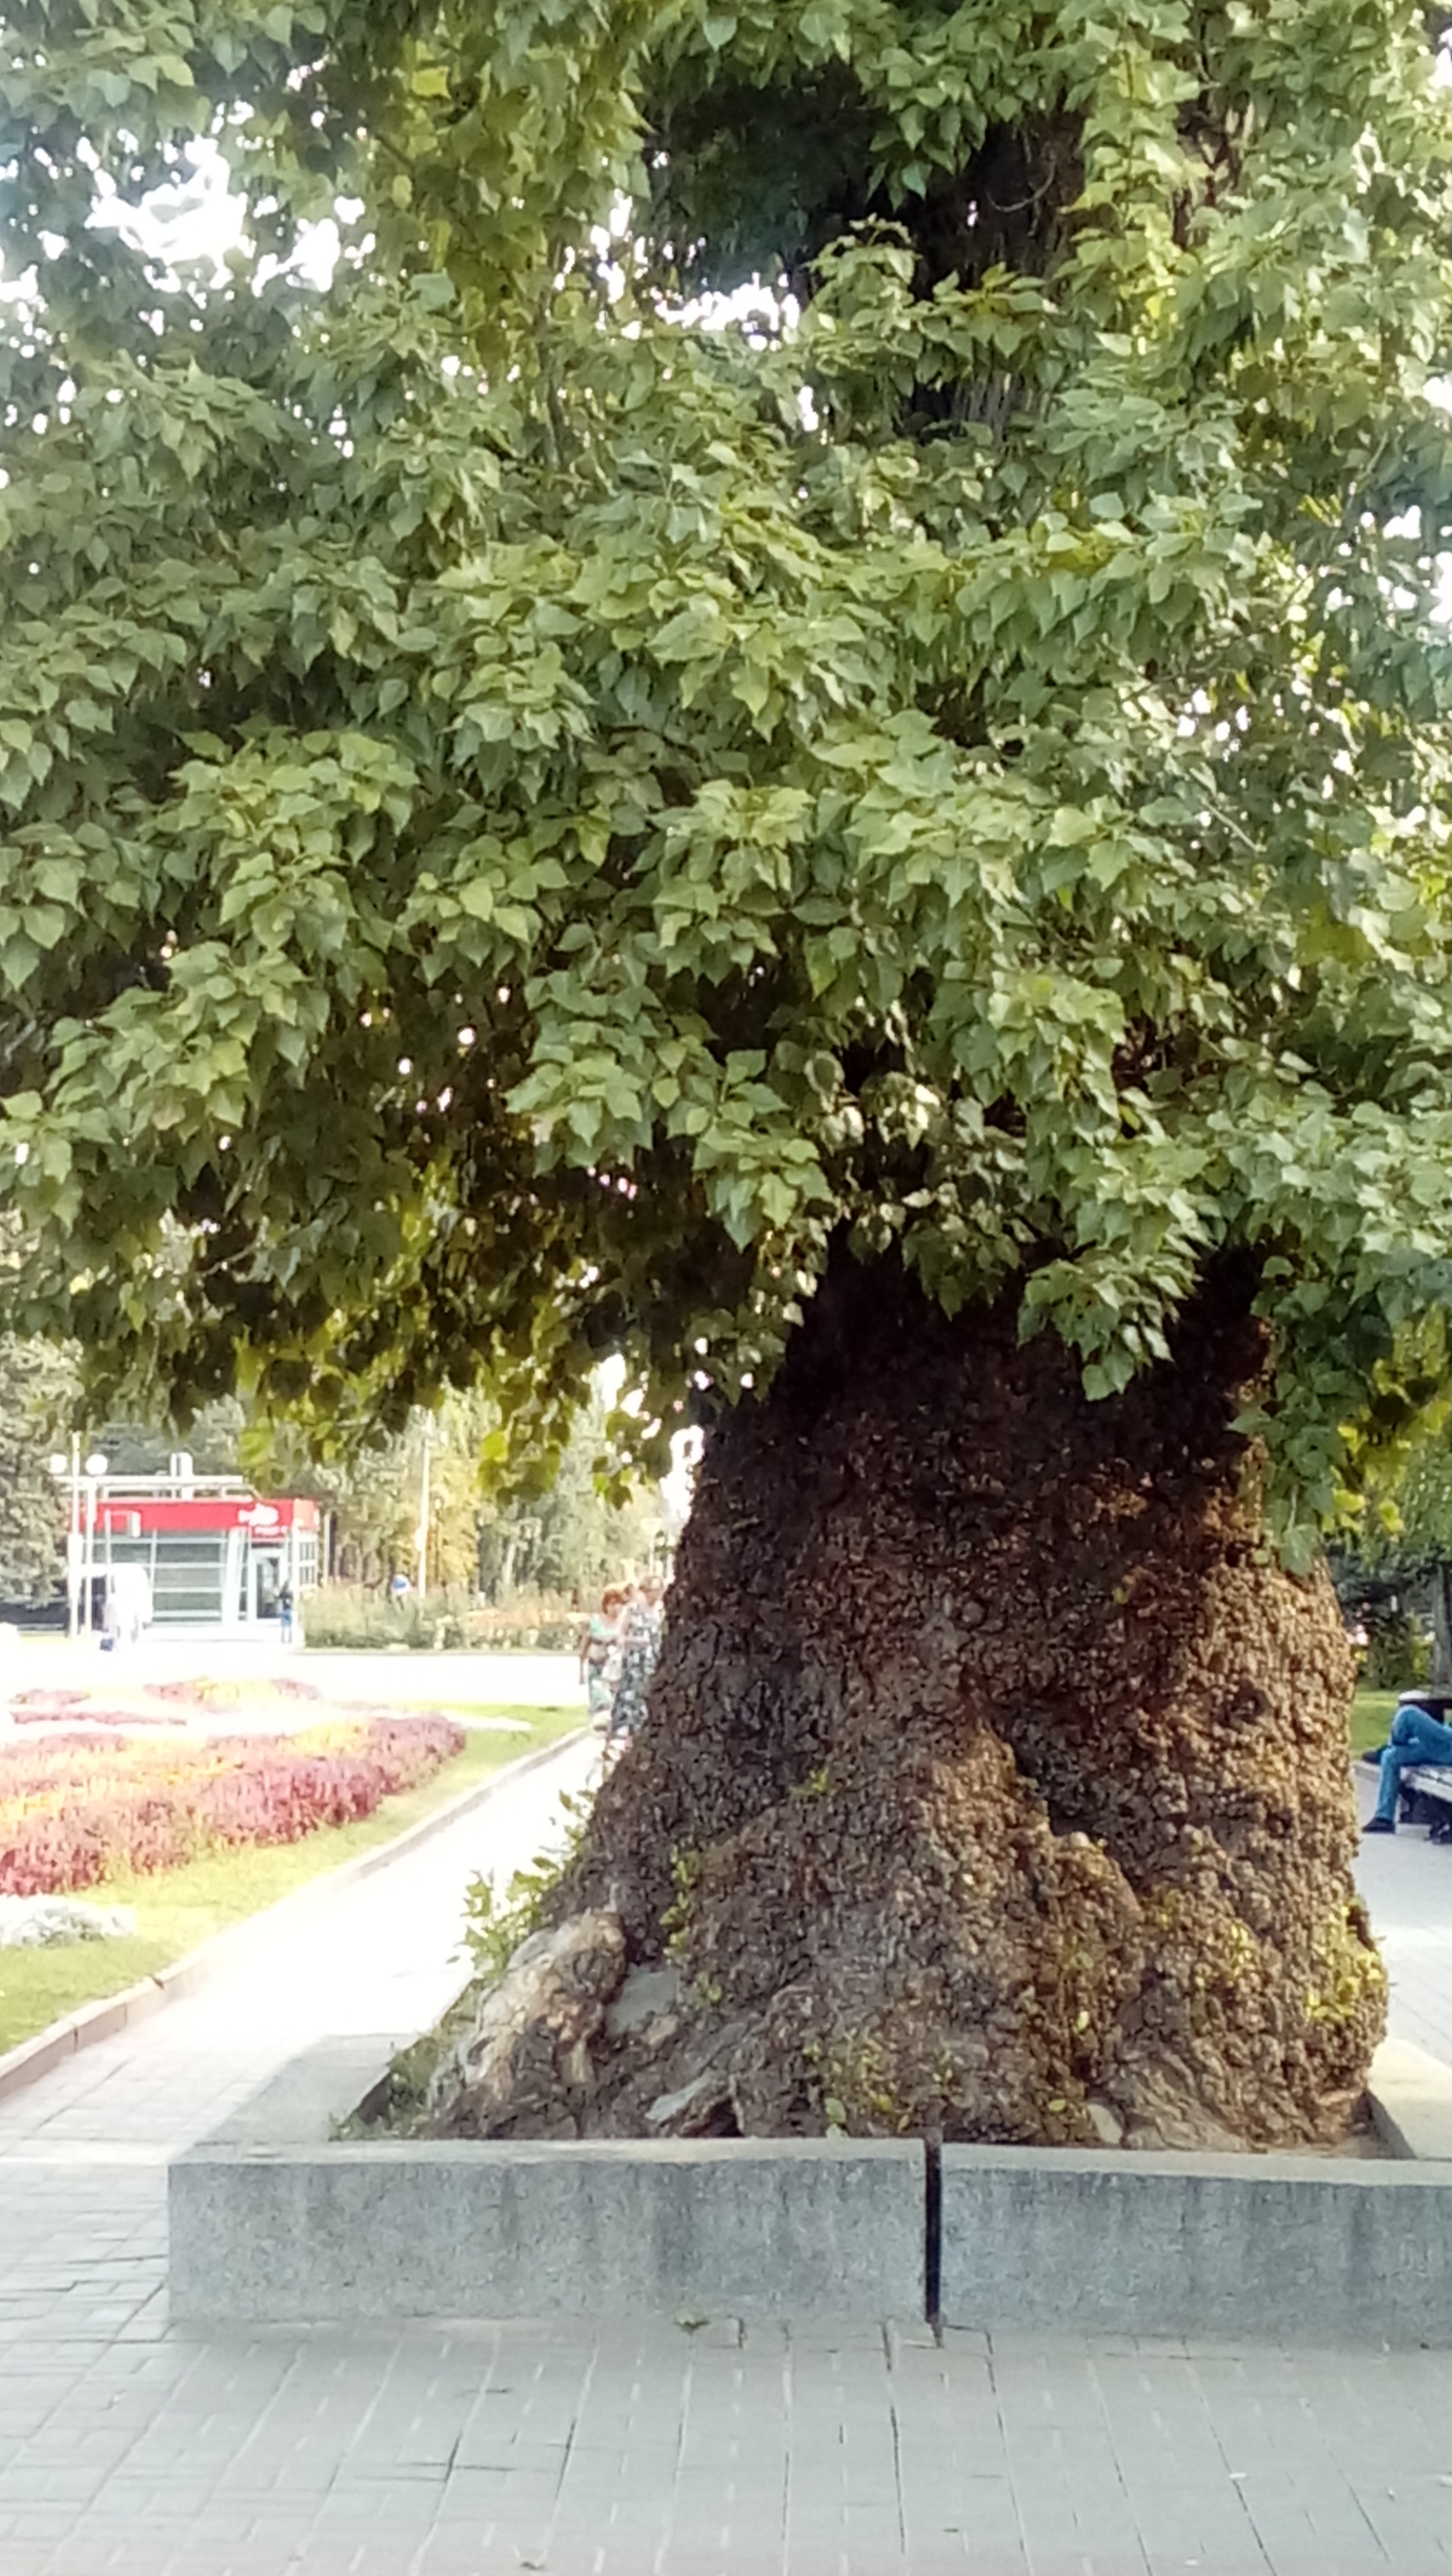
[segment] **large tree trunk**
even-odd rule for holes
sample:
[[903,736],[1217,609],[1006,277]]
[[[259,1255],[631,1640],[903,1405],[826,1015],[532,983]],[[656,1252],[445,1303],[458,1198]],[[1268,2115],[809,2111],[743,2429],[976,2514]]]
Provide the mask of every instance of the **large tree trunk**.
[[1385,1982],[1350,1875],[1355,1831],[1344,1725],[1353,1669],[1328,1579],[1294,1580],[1263,1550],[1249,1457],[1230,1420],[1262,1357],[1244,1297],[1223,1280],[1186,1319],[1173,1360],[1112,1401],[1086,1403],[1072,1357],[1048,1333],[1022,1346],[1008,1314],[945,1320],[896,1269],[838,1263],[822,1288],[767,1400],[743,1403],[710,1441],[670,1600],[667,1636],[642,1734],[603,1789],[557,1911],[618,1913],[637,1967],[675,1960],[680,1980],[638,1978],[559,2098],[488,2126],[782,2134],[842,2123],[853,2132],[1177,2146],[1327,2141],[1344,2130],[1384,2022]]

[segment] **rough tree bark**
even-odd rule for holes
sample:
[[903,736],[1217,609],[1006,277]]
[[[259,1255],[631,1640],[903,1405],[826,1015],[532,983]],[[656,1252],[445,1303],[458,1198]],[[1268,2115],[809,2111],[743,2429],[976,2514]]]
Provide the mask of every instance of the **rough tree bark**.
[[441,2125],[490,2133],[919,2132],[955,2139],[1187,2146],[1327,2142],[1344,2131],[1384,2021],[1385,1982],[1350,1875],[1355,1831],[1344,1731],[1352,1665],[1328,1579],[1294,1580],[1261,1547],[1252,1465],[1231,1418],[1263,1359],[1243,1283],[1219,1279],[1184,1321],[1173,1359],[1110,1402],[1085,1402],[1072,1356],[1049,1334],[1020,1346],[1010,1314],[944,1319],[895,1268],[837,1264],[822,1288],[767,1400],[742,1405],[712,1437],[679,1561],[647,1725],[602,1792],[554,1918],[604,1911],[624,1923],[631,1978],[559,2075],[483,2119],[457,2094]]

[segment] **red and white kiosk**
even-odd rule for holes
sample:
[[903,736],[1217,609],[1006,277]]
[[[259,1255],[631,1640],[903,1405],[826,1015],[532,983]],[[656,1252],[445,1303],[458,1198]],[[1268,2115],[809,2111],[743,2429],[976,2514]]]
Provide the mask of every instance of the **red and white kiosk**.
[[280,1597],[287,1588],[296,1606],[319,1580],[319,1506],[307,1498],[265,1500],[237,1480],[136,1477],[99,1481],[88,1507],[95,1514],[88,1552],[92,1583],[101,1588],[114,1567],[142,1568],[149,1582],[153,1625],[159,1628],[187,1628],[233,1638],[277,1636]]

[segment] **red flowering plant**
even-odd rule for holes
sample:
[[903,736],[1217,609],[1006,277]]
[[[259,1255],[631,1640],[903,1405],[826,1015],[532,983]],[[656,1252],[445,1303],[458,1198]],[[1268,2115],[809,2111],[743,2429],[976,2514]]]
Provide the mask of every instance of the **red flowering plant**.
[[76,1732],[0,1751],[0,1894],[37,1895],[79,1889],[121,1872],[150,1873],[179,1866],[216,1848],[295,1842],[320,1828],[367,1817],[385,1797],[414,1788],[463,1748],[463,1729],[443,1718],[408,1719],[379,1716],[361,1722],[324,1724],[294,1737],[221,1737],[205,1743],[128,1742],[96,1732]]

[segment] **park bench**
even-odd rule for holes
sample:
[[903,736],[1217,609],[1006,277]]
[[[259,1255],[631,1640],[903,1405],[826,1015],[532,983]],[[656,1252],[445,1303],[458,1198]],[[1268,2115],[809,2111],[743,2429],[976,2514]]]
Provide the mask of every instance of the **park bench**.
[[[1430,1828],[1430,1839],[1437,1842],[1452,1841],[1452,1766],[1419,1765],[1404,1772],[1401,1779],[1402,1821],[1426,1823]],[[1428,1815],[1423,1802],[1433,1810]]]
[[[1420,1765],[1406,1770],[1401,1777],[1400,1814],[1402,1822],[1427,1824],[1432,1841],[1452,1841],[1452,1766]],[[1401,1693],[1401,1702],[1413,1702],[1444,1725],[1452,1725],[1452,1692],[1441,1688],[1420,1688]]]

